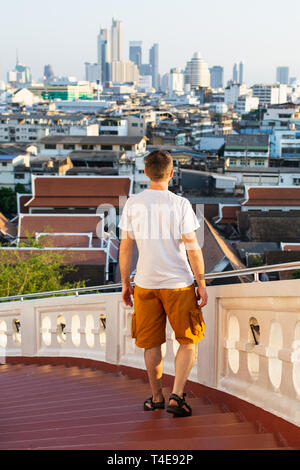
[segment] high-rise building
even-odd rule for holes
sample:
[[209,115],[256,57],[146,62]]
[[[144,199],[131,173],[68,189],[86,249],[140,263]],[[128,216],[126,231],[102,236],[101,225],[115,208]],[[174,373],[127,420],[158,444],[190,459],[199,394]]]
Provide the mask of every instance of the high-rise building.
[[276,68],[276,81],[281,84],[289,84],[289,67],[281,66]]
[[97,51],[98,53],[98,63],[100,67],[101,71],[100,79],[103,84],[106,81],[111,81],[111,37],[109,29],[101,29],[100,27],[100,31],[98,37]]
[[233,67],[233,82],[238,83],[238,70],[237,63],[235,63]]
[[112,18],[111,37],[111,60],[114,61],[122,61],[122,49],[123,45],[122,34],[123,32],[122,21],[118,21],[115,17]]
[[94,64],[86,62],[85,65],[85,77],[86,81],[93,82],[102,81],[101,72],[101,67],[98,63],[94,63]]
[[138,67],[139,69],[142,63],[142,41],[130,41],[129,46],[129,60],[136,64]]
[[51,65],[49,64],[44,66],[44,78],[45,82],[49,83],[50,81],[54,79],[55,75],[53,71],[53,69]]
[[163,75],[160,80],[160,87],[161,91],[166,92],[169,90],[170,80],[170,75],[171,74],[167,73]]
[[256,84],[252,86],[253,96],[259,98],[259,105],[281,104],[287,102],[287,86],[284,84]]
[[130,61],[112,61],[112,73],[111,71],[112,77],[112,81],[117,83],[132,82],[137,85],[138,83],[138,79],[139,75],[137,65]]
[[239,64],[239,77],[238,81],[240,84],[244,83],[244,63],[242,60]]
[[194,54],[193,58],[189,61],[187,63],[185,70],[185,84],[190,84],[191,88],[204,87],[210,87],[210,72],[208,66],[202,58],[200,52]]
[[176,68],[172,68],[170,71],[169,84],[169,89],[170,93],[179,92],[183,92],[184,88],[184,72],[180,69]]
[[156,42],[156,44],[154,44],[150,50],[149,55],[149,62],[152,67],[152,83],[153,87],[157,90],[159,89],[159,46]]
[[141,64],[139,71],[140,75],[145,76],[151,75],[152,78],[152,65],[150,64]]
[[224,71],[223,67],[219,66],[214,66],[209,69],[210,71],[210,84],[211,88],[216,89],[223,88],[224,76]]
[[13,71],[9,71],[7,75],[7,81],[12,83],[19,84],[28,84],[32,82],[32,78],[31,71],[29,67],[22,64],[17,60],[17,62],[14,70]]

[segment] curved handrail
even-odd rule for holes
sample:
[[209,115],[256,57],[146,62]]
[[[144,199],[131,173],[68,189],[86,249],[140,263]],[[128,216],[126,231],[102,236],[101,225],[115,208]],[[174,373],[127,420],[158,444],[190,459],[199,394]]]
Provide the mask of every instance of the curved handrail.
[[[254,281],[259,281],[259,273],[278,272],[294,269],[300,269],[300,261],[286,263],[273,265],[268,265],[252,268],[246,268],[237,270],[221,272],[213,272],[205,274],[205,278],[207,281],[217,279],[254,275]],[[84,293],[108,291],[111,293],[119,290],[123,287],[121,283],[117,283],[115,284],[108,284],[99,286],[89,287],[75,288],[63,290],[25,294],[21,294],[13,296],[4,297],[0,297],[0,302],[8,302],[6,301],[33,299],[40,297],[50,297],[58,295],[66,295],[73,294],[78,295]]]

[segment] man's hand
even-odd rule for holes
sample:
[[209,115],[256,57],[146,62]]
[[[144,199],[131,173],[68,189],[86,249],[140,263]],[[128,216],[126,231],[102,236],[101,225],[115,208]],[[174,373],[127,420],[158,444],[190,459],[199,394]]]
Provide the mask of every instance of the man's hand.
[[120,270],[122,285],[122,299],[125,305],[131,307],[133,306],[133,302],[131,296],[133,295],[134,291],[130,283],[130,269],[132,253],[133,245],[133,239],[129,232],[122,230],[122,238],[119,251],[119,260]]
[[198,287],[197,290],[196,294],[197,300],[201,300],[201,302],[199,305],[200,308],[205,306],[207,304],[208,300],[208,296],[207,291],[205,287]]
[[133,297],[134,293],[134,290],[130,284],[127,284],[122,286],[122,299],[124,304],[129,307],[133,307],[132,295]]

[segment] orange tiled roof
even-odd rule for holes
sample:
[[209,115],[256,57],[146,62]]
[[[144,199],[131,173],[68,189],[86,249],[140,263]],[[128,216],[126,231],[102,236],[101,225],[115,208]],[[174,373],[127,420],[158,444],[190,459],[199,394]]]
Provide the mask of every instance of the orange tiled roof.
[[4,233],[5,234],[7,234],[14,238],[17,236],[17,226],[14,224],[8,221],[8,220],[1,212],[0,214],[0,231]]
[[300,243],[298,244],[284,244],[284,245],[282,249],[284,251],[300,251]]
[[300,206],[300,187],[277,187],[252,187],[248,188],[248,200],[247,198],[242,201],[242,205],[247,206]]
[[230,223],[228,224],[236,223],[237,221],[237,213],[241,211],[241,206],[233,205],[223,205],[225,206],[221,206],[220,211],[221,215],[214,218],[216,224],[225,224]]
[[[68,215],[55,215],[41,214],[37,215],[27,214],[23,214],[19,220],[20,240],[23,241],[28,235],[34,237],[38,233],[47,233],[60,234],[60,238],[56,236],[52,236],[52,241],[55,246],[73,246],[79,242],[79,246],[89,246],[87,234],[92,233],[92,247],[98,247],[100,243],[99,235],[102,235],[102,225],[101,216],[93,214],[89,215],[80,215],[76,214]],[[80,233],[84,234],[85,238],[80,240],[76,237]],[[63,235],[64,234],[68,234],[68,238]],[[67,243],[63,245],[62,243]]]
[[35,178],[33,183],[34,187],[33,190],[34,196],[26,203],[26,207],[97,207],[101,204],[111,204],[115,206],[119,206],[119,197],[123,196],[129,197],[131,182],[130,178],[104,177],[74,177],[70,176],[64,177],[39,177]]

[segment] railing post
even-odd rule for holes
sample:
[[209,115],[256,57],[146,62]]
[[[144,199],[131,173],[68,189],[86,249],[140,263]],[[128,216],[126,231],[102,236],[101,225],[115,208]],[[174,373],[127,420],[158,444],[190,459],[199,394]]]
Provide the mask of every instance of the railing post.
[[39,331],[37,323],[38,319],[36,319],[34,302],[27,301],[29,302],[22,302],[20,324],[21,322],[21,353],[23,357],[33,357],[37,355],[38,344],[39,338],[37,331]]
[[106,306],[106,319],[107,317],[106,326],[106,362],[113,364],[119,364],[120,360],[120,299],[120,295],[116,294],[112,295],[107,295]]

